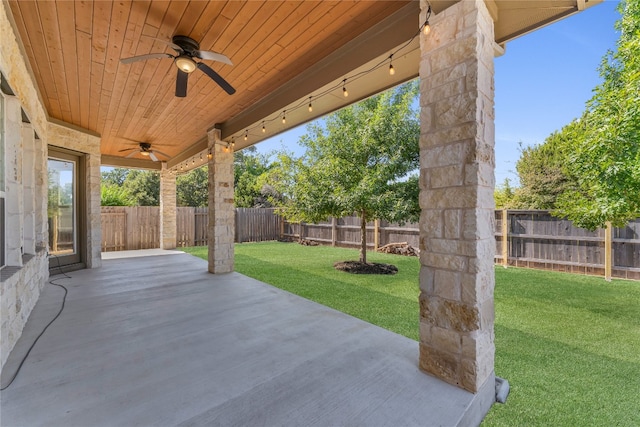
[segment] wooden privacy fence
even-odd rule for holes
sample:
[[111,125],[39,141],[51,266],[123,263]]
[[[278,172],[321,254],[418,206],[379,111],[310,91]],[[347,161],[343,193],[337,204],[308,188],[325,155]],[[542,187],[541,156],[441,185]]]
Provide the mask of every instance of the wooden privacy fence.
[[145,249],[155,248],[159,247],[159,232],[160,228],[159,224],[160,216],[158,207],[102,207],[101,212],[102,244],[101,242],[102,251],[111,251]]
[[[155,248],[160,247],[160,211],[158,206],[153,207],[102,207],[101,214],[102,242],[101,247],[103,252]],[[280,237],[281,219],[275,213],[275,209],[251,209],[237,208],[235,223],[235,242],[246,242],[276,240]],[[207,246],[208,207],[176,207],[176,247]]]
[[[495,214],[496,264],[518,266],[633,279],[640,279],[640,218],[621,228],[600,229],[593,232],[573,226],[570,221],[553,217],[546,211],[497,210]],[[335,246],[356,247],[360,246],[360,219],[356,217],[335,218],[318,224],[296,223],[288,222],[279,217],[274,209],[258,209],[236,208],[235,242],[242,242],[275,240],[283,238],[308,239]],[[159,247],[159,207],[102,207],[102,251],[110,251]],[[207,245],[208,208],[178,207],[176,213],[177,237],[176,242],[178,247]],[[372,249],[394,242],[406,242],[413,247],[419,247],[419,225],[415,223],[401,225],[378,220],[367,224],[367,246]]]
[[613,228],[610,224],[604,229],[592,231],[576,227],[568,220],[554,217],[547,211],[496,210],[496,262],[505,266],[509,265],[604,276],[608,279],[612,277],[640,279],[640,218],[630,222],[623,228]]
[[[333,218],[329,221],[315,224],[283,222],[283,237],[287,238],[306,239],[342,247],[360,247],[360,228],[361,222],[359,217],[345,217],[339,219]],[[377,220],[366,224],[367,236],[367,248],[374,249],[395,242],[406,242],[413,247],[419,247],[419,229],[417,223],[407,223],[402,226],[382,220]]]
[[276,214],[275,209],[251,208],[236,208],[235,213],[235,241],[239,243],[244,242],[251,242],[277,240],[280,236],[281,218]]

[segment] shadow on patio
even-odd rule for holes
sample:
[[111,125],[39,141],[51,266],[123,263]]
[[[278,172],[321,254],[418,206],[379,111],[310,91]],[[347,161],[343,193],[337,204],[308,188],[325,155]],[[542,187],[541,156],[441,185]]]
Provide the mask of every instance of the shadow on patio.
[[[205,261],[177,251],[137,251],[120,258],[105,257],[102,268],[70,273],[71,279],[56,275],[56,282],[69,288],[64,312],[37,343],[12,386],[1,393],[1,421],[4,426],[27,425],[101,426],[106,425],[290,425],[294,426],[379,425],[450,425],[469,424],[474,395],[418,371],[418,343],[344,314],[280,290],[240,274],[210,275]],[[35,336],[59,309],[64,291],[48,284],[34,310],[23,335],[2,373],[4,386]]]

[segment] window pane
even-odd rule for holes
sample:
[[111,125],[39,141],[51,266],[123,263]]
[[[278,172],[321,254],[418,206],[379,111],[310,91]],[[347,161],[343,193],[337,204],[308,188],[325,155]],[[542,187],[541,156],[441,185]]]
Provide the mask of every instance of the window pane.
[[66,255],[76,253],[75,194],[75,162],[67,160],[48,159],[48,176],[49,180],[48,203],[49,238],[49,250],[52,255]]

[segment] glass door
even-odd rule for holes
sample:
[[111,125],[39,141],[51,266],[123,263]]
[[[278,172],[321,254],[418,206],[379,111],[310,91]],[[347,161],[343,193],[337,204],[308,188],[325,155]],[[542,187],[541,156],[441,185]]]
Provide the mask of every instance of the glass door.
[[67,153],[50,152],[48,163],[48,237],[50,260],[50,268],[72,264],[77,264],[81,263],[79,235],[80,224],[79,217],[80,208],[78,194],[78,172],[80,164],[80,157]]

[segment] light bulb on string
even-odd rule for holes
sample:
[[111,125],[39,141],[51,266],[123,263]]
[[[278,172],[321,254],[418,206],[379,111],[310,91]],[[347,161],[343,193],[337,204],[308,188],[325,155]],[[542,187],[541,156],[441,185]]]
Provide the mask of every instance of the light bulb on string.
[[390,59],[389,72],[390,75],[394,75],[395,74],[395,70],[392,63],[393,55],[393,54],[388,58]]
[[343,95],[344,97],[348,97],[348,92],[346,88],[346,83],[347,79],[343,80],[343,89],[342,87]]
[[248,139],[248,130],[245,131],[244,140],[247,141]]
[[309,101],[308,110],[310,112],[314,111],[313,110],[312,104],[311,100],[312,102],[312,97],[309,97]]
[[429,35],[431,31],[431,28],[429,24],[429,19],[432,13],[431,5],[429,4],[427,11],[426,16],[425,22],[423,26],[422,31],[424,35]]
[[266,133],[266,128],[263,120],[262,127],[262,132],[265,133]]
[[211,149],[210,148],[207,154],[207,159],[210,160],[214,157],[213,156]]
[[286,124],[286,111],[287,110],[283,111],[282,123],[285,124]]

